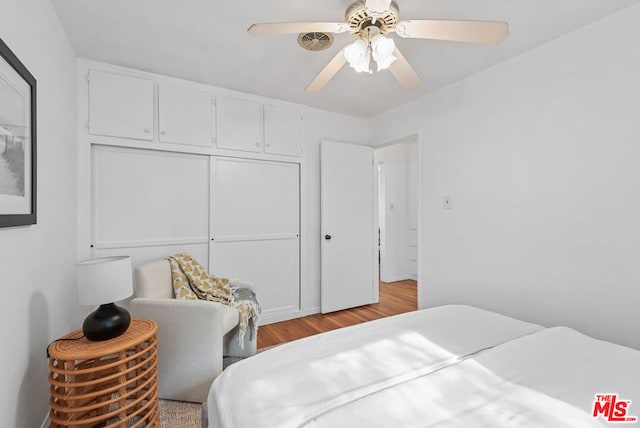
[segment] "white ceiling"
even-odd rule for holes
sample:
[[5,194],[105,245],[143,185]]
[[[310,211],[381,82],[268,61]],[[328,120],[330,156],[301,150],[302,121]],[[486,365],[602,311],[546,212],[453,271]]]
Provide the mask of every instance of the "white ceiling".
[[245,30],[254,22],[323,21],[342,22],[350,0],[231,0],[227,1],[205,0],[52,0],[78,56],[298,103],[318,108],[366,118],[374,116],[587,24],[640,0],[397,0],[401,19],[463,19],[508,21],[511,34],[500,45],[492,46],[425,40],[401,39],[394,35],[397,45],[423,80],[422,87],[412,91],[402,89],[387,70],[370,76],[356,73],[346,65],[320,93],[308,94],[303,89],[336,53],[354,38],[349,34],[337,34],[333,45],[327,51],[309,52],[297,46],[297,35],[249,36]]

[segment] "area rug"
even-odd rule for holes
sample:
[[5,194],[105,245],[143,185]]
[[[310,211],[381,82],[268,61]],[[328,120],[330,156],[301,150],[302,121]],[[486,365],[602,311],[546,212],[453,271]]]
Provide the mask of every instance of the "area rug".
[[197,403],[163,400],[159,400],[160,427],[165,428],[201,428],[201,405]]
[[[197,403],[184,402],[167,400],[159,400],[159,409],[161,428],[200,428],[202,423],[202,405]],[[242,360],[242,358],[230,357],[223,358],[225,370],[230,365],[238,361]],[[279,345],[274,345],[266,348],[259,349],[257,353],[260,353]]]

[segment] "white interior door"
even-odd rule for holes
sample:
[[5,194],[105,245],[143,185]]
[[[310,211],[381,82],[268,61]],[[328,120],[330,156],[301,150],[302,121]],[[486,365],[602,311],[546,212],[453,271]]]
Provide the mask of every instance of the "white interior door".
[[377,288],[374,282],[374,223],[373,148],[364,146],[330,142],[321,142],[321,240],[322,244],[321,255],[321,312],[325,313],[372,303],[377,300]]

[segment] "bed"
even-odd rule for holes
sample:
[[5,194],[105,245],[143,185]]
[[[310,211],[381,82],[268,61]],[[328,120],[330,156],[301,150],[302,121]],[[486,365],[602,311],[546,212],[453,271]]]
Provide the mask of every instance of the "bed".
[[418,311],[333,331],[282,345],[232,365],[213,382],[207,401],[209,428],[275,427],[279,428],[356,427],[580,427],[605,426],[619,422],[635,422],[640,413],[640,351],[593,339],[566,327],[547,328],[469,306],[453,305]]

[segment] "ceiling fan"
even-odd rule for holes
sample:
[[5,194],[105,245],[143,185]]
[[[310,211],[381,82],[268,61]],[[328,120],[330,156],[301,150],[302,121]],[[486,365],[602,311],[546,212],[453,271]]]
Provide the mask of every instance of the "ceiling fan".
[[[358,72],[373,73],[373,64],[375,60],[378,71],[388,68],[393,75],[405,89],[413,89],[420,85],[420,78],[395,45],[394,40],[383,36],[393,32],[403,38],[415,38],[480,43],[500,43],[508,34],[508,26],[507,22],[448,20],[399,20],[399,7],[393,0],[358,0],[346,10],[344,23],[322,22],[260,23],[251,25],[247,32],[253,35],[269,35],[295,33],[340,33],[351,32],[357,40],[343,48],[324,68],[306,88],[307,92],[316,92],[322,89],[341,68],[347,63]],[[318,44],[319,40],[314,36],[310,42]]]

